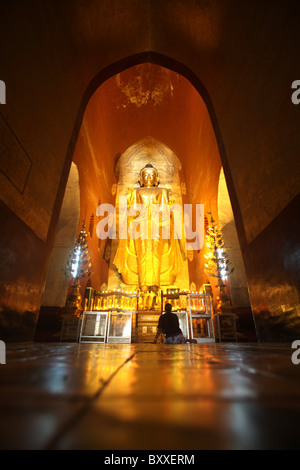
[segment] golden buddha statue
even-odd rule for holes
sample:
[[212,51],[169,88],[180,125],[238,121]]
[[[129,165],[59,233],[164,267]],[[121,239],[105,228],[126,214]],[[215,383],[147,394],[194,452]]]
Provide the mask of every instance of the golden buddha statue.
[[182,239],[174,238],[174,226],[173,213],[169,208],[174,204],[169,199],[168,188],[159,187],[159,179],[157,169],[149,164],[140,170],[139,188],[129,188],[127,196],[127,226],[122,228],[126,231],[126,236],[120,239],[114,262],[125,284],[134,285],[140,289],[142,293],[152,293],[156,297],[160,287],[173,285],[177,274],[185,259],[185,244]]

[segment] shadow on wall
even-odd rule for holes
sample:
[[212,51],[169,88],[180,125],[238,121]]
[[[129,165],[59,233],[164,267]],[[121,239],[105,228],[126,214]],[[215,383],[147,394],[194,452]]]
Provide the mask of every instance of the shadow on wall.
[[272,314],[268,311],[261,311],[255,314],[256,323],[260,338],[263,338],[263,342],[291,342],[296,339],[300,339],[300,320],[296,313],[295,308],[293,310],[285,312],[284,315],[276,315]]
[[67,261],[70,252],[73,248],[76,237],[80,212],[80,203],[79,174],[76,164],[72,162],[62,205],[55,238],[48,269],[47,278],[41,304],[34,340],[44,342],[60,340],[60,332],[62,324],[62,316],[64,309],[67,296],[70,279],[66,277],[63,271]]
[[42,306],[39,313],[39,318],[34,339],[35,342],[55,342],[60,341],[61,332],[62,326],[62,322],[63,316],[65,309],[64,307],[50,307]]
[[33,336],[37,322],[38,312],[26,311],[21,314],[17,312],[9,310],[4,310],[0,312],[0,326],[1,324],[0,335],[2,341],[9,342],[24,342],[24,338],[26,338],[26,342],[30,342],[33,340]]

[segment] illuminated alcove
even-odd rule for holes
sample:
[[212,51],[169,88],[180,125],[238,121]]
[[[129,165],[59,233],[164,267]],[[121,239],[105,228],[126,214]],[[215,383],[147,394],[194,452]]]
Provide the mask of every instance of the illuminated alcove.
[[[180,188],[183,203],[204,204],[205,210],[211,209],[217,217],[217,205],[218,183],[221,161],[217,142],[206,104],[194,86],[182,75],[172,70],[153,63],[141,63],[124,70],[103,82],[92,95],[86,107],[77,141],[73,160],[78,167],[80,184],[81,203],[81,217],[88,221],[95,212],[99,204],[106,203],[115,204],[119,171],[130,152],[135,153],[137,163],[135,171],[141,168],[137,151],[138,146],[144,146],[148,138],[155,144],[156,150],[164,148],[165,154],[176,156],[178,171],[177,187]],[[99,240],[95,234],[88,239],[94,268],[93,285],[98,286],[108,283],[112,246],[110,240]],[[189,254],[188,261],[189,283],[194,282],[198,288],[207,280],[203,272],[203,253],[199,250]],[[141,163],[145,162],[140,153]],[[95,225],[100,220],[96,216]]]
[[[177,169],[177,179],[176,186],[181,195],[182,203],[203,204],[205,213],[211,211],[217,221],[220,210],[218,200],[220,192],[219,179],[222,166],[219,149],[211,119],[205,102],[191,82],[182,75],[169,69],[153,63],[140,63],[114,75],[99,86],[90,99],[84,114],[73,158],[78,167],[81,193],[81,217],[88,221],[100,203],[115,204],[120,188],[125,192],[126,180],[129,185],[137,181],[139,171],[145,163],[158,164],[157,154],[173,161]],[[109,240],[99,240],[95,235],[88,237],[94,270],[93,285],[99,287],[103,284],[112,288],[123,287],[115,274],[112,262],[116,248],[116,243]],[[188,253],[184,288],[195,287],[199,291],[202,285],[210,281],[204,271],[203,249]],[[168,179],[163,171],[162,181],[168,185]],[[162,167],[158,165],[158,172],[162,172]],[[237,237],[236,242],[239,250]]]

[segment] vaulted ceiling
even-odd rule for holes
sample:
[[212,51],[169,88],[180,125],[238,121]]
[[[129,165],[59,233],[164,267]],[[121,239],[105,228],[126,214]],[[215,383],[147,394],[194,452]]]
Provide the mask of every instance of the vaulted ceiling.
[[[197,199],[199,203],[212,198],[217,186],[221,163],[214,133],[205,103],[197,91],[186,78],[170,70],[152,63],[144,63],[121,72],[106,81],[99,87],[90,100],[85,112],[74,156],[74,160],[86,174],[87,180],[91,181],[91,168],[93,168],[93,177],[100,183],[99,188],[102,194],[105,187],[108,193],[114,180],[114,167],[120,156],[134,143],[147,136],[151,136],[168,146],[176,155],[182,164],[184,177],[192,199]],[[88,158],[91,166],[81,164],[82,159]]]

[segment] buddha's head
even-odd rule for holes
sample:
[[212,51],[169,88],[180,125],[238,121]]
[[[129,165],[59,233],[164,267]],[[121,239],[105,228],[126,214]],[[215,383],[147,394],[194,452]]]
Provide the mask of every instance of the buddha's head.
[[158,186],[159,182],[158,173],[156,169],[151,164],[147,164],[144,168],[141,169],[140,173],[139,182],[141,186],[150,187],[154,186]]

